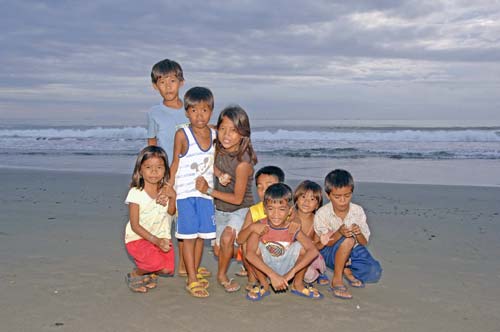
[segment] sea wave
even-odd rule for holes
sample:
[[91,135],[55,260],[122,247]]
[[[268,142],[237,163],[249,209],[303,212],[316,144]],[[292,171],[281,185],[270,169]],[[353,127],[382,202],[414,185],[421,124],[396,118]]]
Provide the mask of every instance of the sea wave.
[[[315,141],[346,141],[355,142],[378,141],[435,142],[500,142],[500,128],[474,129],[459,128],[443,129],[415,128],[411,129],[365,128],[318,128],[307,130],[300,130],[278,129],[274,130],[264,129],[254,130],[252,134],[252,140],[256,141],[269,140],[283,140],[296,141],[300,140]],[[90,138],[136,140],[145,139],[148,131],[142,126],[113,128],[102,127],[82,128],[61,128],[9,129],[0,129],[0,138],[31,138],[39,140],[51,140],[71,138]]]
[[[500,128],[466,128],[438,129],[416,128],[411,129],[365,128],[318,128],[309,130],[273,129],[266,128],[253,131],[252,136],[253,145],[258,154],[270,156],[282,156],[302,158],[330,158],[334,159],[375,158],[404,159],[500,159]],[[0,154],[7,155],[41,156],[45,155],[104,156],[133,156],[146,145],[147,130],[143,127],[112,127],[68,128],[0,128]]]

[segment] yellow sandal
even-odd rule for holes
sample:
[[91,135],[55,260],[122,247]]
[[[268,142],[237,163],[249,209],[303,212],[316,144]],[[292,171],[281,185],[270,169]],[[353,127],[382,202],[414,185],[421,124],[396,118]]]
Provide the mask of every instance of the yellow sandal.
[[194,297],[199,298],[205,298],[209,296],[209,294],[207,290],[198,282],[193,282],[186,286],[186,290]]

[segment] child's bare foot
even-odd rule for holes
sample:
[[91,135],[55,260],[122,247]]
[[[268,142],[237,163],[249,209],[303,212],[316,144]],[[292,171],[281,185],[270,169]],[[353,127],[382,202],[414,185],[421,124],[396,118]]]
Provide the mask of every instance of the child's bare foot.
[[145,287],[149,289],[153,289],[157,287],[158,279],[158,275],[151,273],[151,274],[143,276],[143,282]]
[[143,276],[133,275],[133,273],[128,273],[125,279],[127,284],[129,288],[132,292],[142,293],[146,293],[149,289],[144,286],[144,280]]
[[350,294],[346,286],[342,284],[340,285],[333,285],[332,283],[331,290],[332,292],[335,297],[343,299],[352,299],[353,296]]
[[354,277],[350,268],[345,268],[343,272],[344,276],[344,277],[352,287],[359,288],[364,288],[365,286],[363,282]]

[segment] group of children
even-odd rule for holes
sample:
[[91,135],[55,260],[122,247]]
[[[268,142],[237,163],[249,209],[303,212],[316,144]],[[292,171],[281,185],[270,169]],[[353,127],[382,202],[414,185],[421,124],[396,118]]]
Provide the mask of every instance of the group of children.
[[[278,166],[265,166],[254,173],[257,157],[252,145],[248,114],[240,106],[229,106],[222,110],[214,128],[209,124],[214,106],[214,97],[209,89],[195,86],[186,92],[183,101],[179,96],[179,90],[184,84],[183,71],[177,62],[166,59],[154,65],[151,74],[153,86],[163,98],[162,104],[152,108],[148,114],[148,145],[138,155],[126,201],[130,218],[125,231],[126,249],[137,265],[125,278],[131,291],[142,293],[156,287],[159,275],[174,275],[174,251],[171,239],[171,224],[176,219],[175,237],[178,241],[179,257],[178,274],[187,277],[186,290],[196,298],[208,297],[210,271],[200,265],[205,240],[213,240],[214,253],[218,258],[217,282],[228,293],[240,291],[240,284],[228,276],[228,269],[233,258],[239,257],[244,267],[240,273],[247,275],[246,298],[252,301],[258,301],[270,294],[271,286],[276,291],[283,291],[289,288],[292,294],[318,300],[324,296],[313,284],[328,285],[333,296],[344,299],[353,298],[343,279],[352,287],[364,287],[365,283],[378,281],[382,271],[380,265],[370,254],[366,248],[370,234],[363,208],[351,202],[354,185],[353,178],[347,171],[336,169],[325,177],[324,190],[330,202],[323,206],[321,185],[311,181],[302,181],[294,191],[284,183],[285,174]],[[254,178],[259,201],[255,205],[252,187]],[[334,271],[331,283],[326,274],[327,267]],[[170,165],[167,154],[173,156]]]

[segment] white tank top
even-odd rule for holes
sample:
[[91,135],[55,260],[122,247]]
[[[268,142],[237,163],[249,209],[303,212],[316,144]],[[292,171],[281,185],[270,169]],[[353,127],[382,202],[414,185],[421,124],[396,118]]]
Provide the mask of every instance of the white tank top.
[[211,136],[210,140],[211,144],[208,150],[203,150],[199,145],[192,131],[191,127],[182,128],[188,143],[188,147],[186,153],[183,155],[179,155],[179,166],[176,174],[175,187],[177,195],[177,199],[182,199],[190,197],[200,197],[213,200],[211,196],[202,193],[195,188],[195,181],[198,176],[203,176],[208,183],[209,187],[213,188],[213,174],[215,150],[213,142],[216,136],[215,130],[210,128]]

